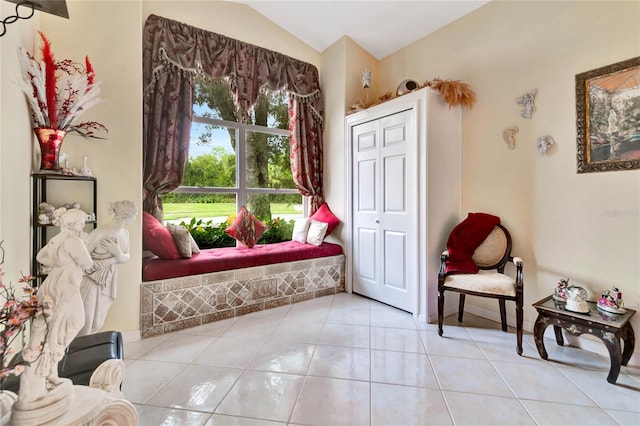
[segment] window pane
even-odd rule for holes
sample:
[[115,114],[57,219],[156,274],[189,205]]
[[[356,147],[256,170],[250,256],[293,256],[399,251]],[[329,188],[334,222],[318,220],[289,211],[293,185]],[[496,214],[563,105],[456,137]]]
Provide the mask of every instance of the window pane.
[[298,194],[247,194],[247,209],[255,215],[261,220],[265,221],[274,218],[278,218],[288,221],[303,217],[302,195]]
[[265,133],[248,131],[246,135],[245,155],[246,161],[245,173],[247,188],[254,188],[291,189],[296,189],[293,179],[290,164],[290,148],[289,137],[276,135],[272,135]]
[[183,181],[181,186],[232,188],[236,187],[236,166],[235,143],[237,133],[236,129],[193,122],[191,129],[191,138],[189,150],[189,158]]
[[236,214],[236,194],[232,193],[215,193],[199,194],[171,192],[161,196],[163,204],[164,218],[166,221],[178,224],[182,222],[189,223],[193,218],[214,223],[221,223],[227,220],[228,217]]

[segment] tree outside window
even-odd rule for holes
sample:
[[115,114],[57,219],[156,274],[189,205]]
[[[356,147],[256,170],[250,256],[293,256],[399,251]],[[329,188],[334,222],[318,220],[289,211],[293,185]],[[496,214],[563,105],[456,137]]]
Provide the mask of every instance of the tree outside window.
[[261,94],[249,117],[249,123],[241,123],[229,90],[229,83],[225,80],[214,80],[199,78],[196,83],[194,98],[194,112],[188,161],[182,185],[174,191],[162,196],[165,219],[178,222],[193,218],[213,218],[215,222],[222,222],[244,205],[261,220],[266,221],[278,217],[290,219],[303,216],[302,206],[303,200],[294,183],[290,166],[290,157],[288,99],[286,92],[266,92]]

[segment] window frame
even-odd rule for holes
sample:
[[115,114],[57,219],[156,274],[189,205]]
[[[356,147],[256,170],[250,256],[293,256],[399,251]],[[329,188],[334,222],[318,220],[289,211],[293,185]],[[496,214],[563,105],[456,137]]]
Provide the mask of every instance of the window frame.
[[308,217],[309,205],[309,197],[304,196],[299,192],[297,188],[289,189],[281,188],[251,188],[247,187],[246,173],[246,136],[247,132],[257,132],[280,136],[291,137],[290,131],[286,129],[271,128],[258,125],[218,119],[197,115],[194,113],[192,119],[192,124],[203,124],[236,129],[236,147],[235,151],[236,159],[236,186],[223,188],[221,187],[207,187],[185,186],[181,185],[172,191],[178,193],[206,194],[211,193],[229,193],[236,194],[236,212],[242,205],[247,206],[247,194],[296,194],[300,195],[302,199],[303,217]]

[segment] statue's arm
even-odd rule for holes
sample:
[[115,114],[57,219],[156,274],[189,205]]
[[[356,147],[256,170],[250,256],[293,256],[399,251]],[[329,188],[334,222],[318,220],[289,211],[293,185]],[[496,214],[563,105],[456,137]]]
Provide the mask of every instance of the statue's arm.
[[76,263],[76,264],[84,269],[88,268],[93,265],[93,260],[83,241],[79,238],[75,239],[76,238],[67,240],[66,244],[66,248],[69,254]]

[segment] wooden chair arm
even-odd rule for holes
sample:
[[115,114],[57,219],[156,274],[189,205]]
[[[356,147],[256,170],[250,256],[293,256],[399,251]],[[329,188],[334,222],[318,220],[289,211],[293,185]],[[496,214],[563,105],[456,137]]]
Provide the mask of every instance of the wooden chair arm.
[[444,250],[441,255],[440,260],[441,258],[441,263],[439,272],[438,277],[439,283],[444,283],[444,281],[446,274],[446,261],[449,255],[449,254],[448,250]]

